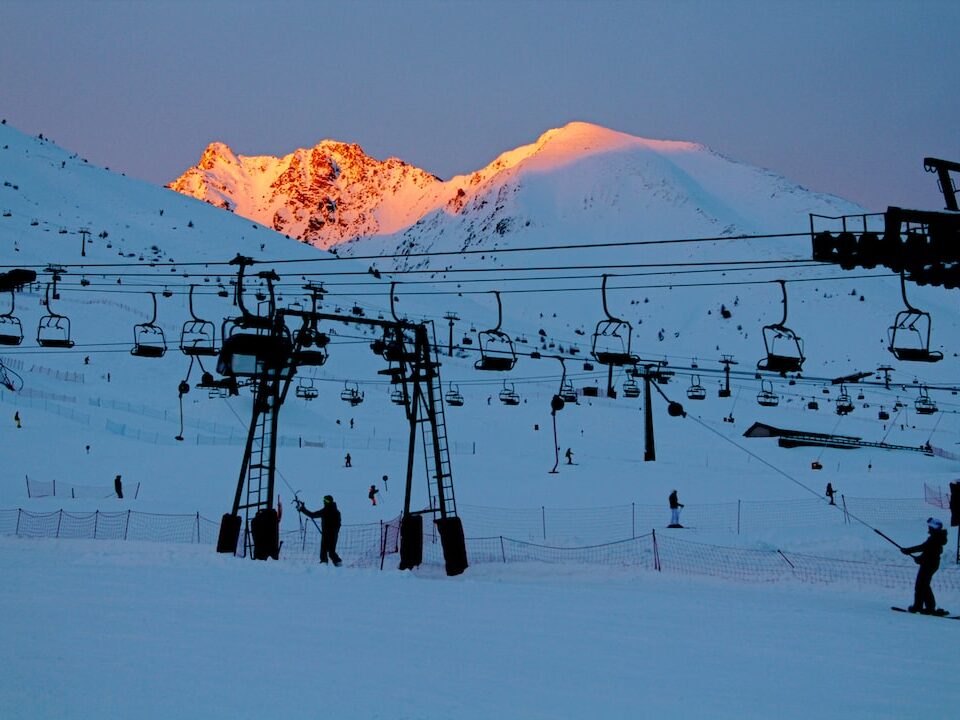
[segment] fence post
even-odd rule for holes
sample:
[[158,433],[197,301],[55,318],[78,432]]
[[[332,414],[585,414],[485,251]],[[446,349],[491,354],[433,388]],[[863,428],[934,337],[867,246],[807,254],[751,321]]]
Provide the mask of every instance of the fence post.
[[128,532],[130,519],[131,510],[128,509],[126,522],[125,527],[124,536],[123,540],[127,540],[128,536]]
[[737,534],[740,535],[741,519],[741,501],[742,500],[738,499],[737,520]]
[[53,496],[56,496],[56,481],[54,477],[53,482]]
[[787,563],[791,568],[791,569],[795,569],[795,566],[793,564],[786,556],[782,551],[778,549],[777,552]]
[[93,537],[95,540],[97,536],[98,520],[99,514],[99,510],[95,510],[95,518],[94,533]]
[[18,508],[18,512],[17,521],[15,532],[15,536],[19,536],[20,517],[22,512],[22,509]]
[[661,564],[660,562],[658,546],[656,537],[655,528],[651,532],[653,551],[654,569],[658,572],[662,570]]
[[845,495],[841,494],[842,503],[843,507],[844,519],[845,524],[849,524],[850,521],[845,500]]
[[543,537],[544,541],[546,541],[546,537],[545,514],[545,507],[541,505],[542,521],[542,525]]
[[635,526],[635,502],[631,502],[631,539],[636,539]]
[[382,519],[380,521],[380,569],[382,572],[384,565],[385,561],[386,549],[386,533]]
[[56,532],[55,537],[59,539],[59,533],[61,526],[62,520],[63,510],[61,509],[58,514],[58,523]]
[[201,540],[200,539],[200,518],[199,511],[197,511],[196,516],[197,543],[198,544],[200,544]]
[[30,486],[29,482],[29,478],[26,474],[25,477],[28,496],[28,499],[31,498]]
[[506,563],[505,551],[503,539],[503,537],[501,534],[500,538],[501,550],[503,562]]

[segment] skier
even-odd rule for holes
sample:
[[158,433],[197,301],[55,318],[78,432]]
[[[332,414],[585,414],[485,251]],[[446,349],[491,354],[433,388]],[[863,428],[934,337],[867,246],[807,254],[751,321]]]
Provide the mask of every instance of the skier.
[[565,456],[567,460],[567,465],[571,465],[573,464],[572,460],[573,456],[572,449],[568,447],[565,453]]
[[677,492],[674,488],[669,497],[669,504],[671,511],[671,521],[668,527],[674,528],[678,528],[682,527],[679,522],[680,510],[685,506],[679,502]]
[[15,411],[14,419],[16,426],[17,429],[21,429],[22,425],[21,424],[21,420],[18,411]]
[[123,499],[122,481],[120,473],[115,478],[114,482],[115,492],[118,499]]
[[376,496],[379,492],[375,485],[371,485],[368,493],[368,497],[370,500],[372,505],[376,507],[377,503]]
[[935,597],[930,585],[933,576],[939,568],[942,550],[947,541],[947,531],[943,527],[942,522],[935,518],[928,518],[927,523],[929,536],[924,542],[916,546],[900,549],[904,554],[911,555],[915,552],[920,552],[920,556],[914,556],[914,560],[919,566],[916,579],[914,603],[906,609],[910,612],[943,615],[948,612],[936,608]]
[[828,482],[826,488],[825,494],[829,499],[829,505],[835,505],[834,496],[836,491],[835,491],[830,482]]
[[298,502],[297,508],[299,512],[315,519],[321,518],[321,534],[320,563],[328,563],[328,558],[333,561],[334,566],[339,567],[342,561],[336,550],[341,523],[341,515],[332,496],[326,494],[323,501],[323,507],[317,511],[309,511],[302,502]]
[[352,461],[350,453],[346,453],[345,458],[345,467],[349,468],[352,467]]

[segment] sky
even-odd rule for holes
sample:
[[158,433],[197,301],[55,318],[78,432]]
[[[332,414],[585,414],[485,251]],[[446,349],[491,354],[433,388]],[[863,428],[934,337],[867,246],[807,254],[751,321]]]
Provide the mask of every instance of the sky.
[[209,141],[224,141],[242,155],[279,155],[329,139],[358,143],[374,158],[398,157],[444,178],[480,169],[503,151],[534,141],[543,131],[579,119],[643,137],[699,142],[733,159],[770,169],[812,189],[836,194],[878,211],[890,205],[941,209],[935,177],[922,170],[925,155],[960,160],[960,100],[955,90],[956,68],[960,66],[960,4],[936,0],[888,1],[572,2],[508,1],[214,2],[119,2],[4,0],[0,39],[0,116],[25,133],[41,133],[97,164],[158,184],[168,183],[195,163]]

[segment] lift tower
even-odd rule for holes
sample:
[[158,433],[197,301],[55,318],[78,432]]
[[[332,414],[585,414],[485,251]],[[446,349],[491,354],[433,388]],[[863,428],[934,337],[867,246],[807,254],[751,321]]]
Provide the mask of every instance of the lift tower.
[[[360,324],[380,328],[384,336],[370,347],[391,365],[381,372],[401,387],[410,430],[404,508],[401,524],[401,570],[417,566],[422,561],[422,516],[433,514],[442,545],[448,575],[461,574],[468,565],[461,521],[457,515],[443,405],[443,395],[432,325],[401,320],[395,314],[393,286],[391,290],[392,321],[319,312],[317,306],[324,289],[318,286],[307,286],[313,297],[312,310],[276,308],[273,283],[279,279],[273,271],[258,273],[268,288],[267,315],[249,313],[243,302],[243,275],[252,260],[238,255],[231,263],[238,265],[237,303],[242,315],[223,321],[223,345],[216,368],[226,379],[214,383],[232,382],[234,390],[238,379],[249,379],[254,391],[253,409],[239,478],[231,513],[223,515],[217,551],[236,554],[241,526],[245,518],[245,547],[256,560],[279,556],[278,521],[273,504],[278,414],[297,369],[306,365],[318,366],[326,363],[329,338],[317,329],[320,322]],[[423,509],[412,508],[414,465],[418,435],[421,439],[428,482],[428,501]],[[300,321],[300,328],[291,334],[287,320]]]

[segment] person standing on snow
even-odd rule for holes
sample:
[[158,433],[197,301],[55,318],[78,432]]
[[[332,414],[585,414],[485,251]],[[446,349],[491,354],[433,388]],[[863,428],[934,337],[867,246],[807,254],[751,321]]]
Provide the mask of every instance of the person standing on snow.
[[17,429],[21,429],[22,426],[20,416],[18,411],[15,411],[14,420]]
[[352,459],[350,453],[346,453],[344,460],[345,460],[345,464],[344,467],[348,467],[346,468],[352,467]]
[[829,505],[835,505],[834,497],[836,492],[832,485],[832,483],[828,482],[826,488],[825,494],[829,499]]
[[372,505],[376,507],[377,503],[376,496],[379,492],[375,485],[372,484],[368,492],[368,497],[370,500]]
[[677,492],[674,488],[669,497],[669,504],[671,511],[671,519],[669,527],[682,527],[679,522],[680,510],[685,506],[679,502]]
[[919,566],[915,584],[914,604],[907,608],[909,612],[918,612],[926,614],[946,614],[946,611],[937,610],[935,597],[930,584],[933,576],[939,568],[942,550],[947,542],[947,532],[941,521],[935,518],[929,518],[927,522],[928,528],[928,538],[922,543],[917,546],[902,548],[901,553],[909,555],[918,551],[920,556],[914,556],[914,560]]
[[301,501],[298,505],[298,511],[314,519],[320,518],[321,522],[320,526],[321,530],[320,563],[328,563],[328,558],[333,561],[334,566],[339,567],[342,561],[336,550],[341,523],[341,515],[331,495],[325,495],[323,502],[323,507],[317,511],[309,511]]

